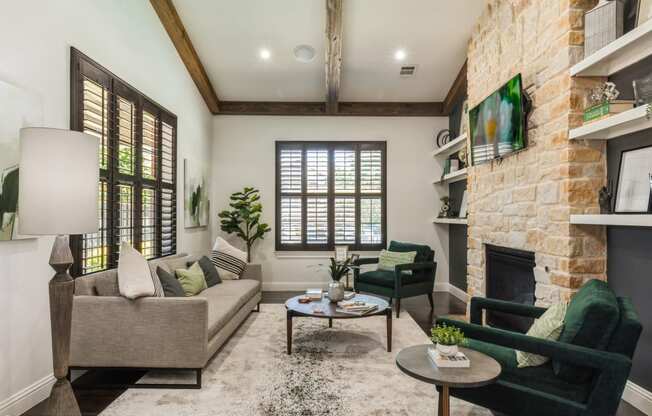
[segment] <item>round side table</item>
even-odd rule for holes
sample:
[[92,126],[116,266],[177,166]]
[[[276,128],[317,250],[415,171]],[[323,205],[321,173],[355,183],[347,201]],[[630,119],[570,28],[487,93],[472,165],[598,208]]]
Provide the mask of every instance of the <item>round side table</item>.
[[492,357],[477,351],[460,347],[460,351],[468,357],[471,363],[470,368],[438,368],[430,359],[427,354],[427,348],[433,348],[434,344],[427,344],[409,347],[400,351],[396,359],[396,363],[399,369],[409,376],[424,382],[440,386],[438,416],[450,416],[450,388],[468,388],[481,387],[493,383],[499,376],[502,370],[501,365]]

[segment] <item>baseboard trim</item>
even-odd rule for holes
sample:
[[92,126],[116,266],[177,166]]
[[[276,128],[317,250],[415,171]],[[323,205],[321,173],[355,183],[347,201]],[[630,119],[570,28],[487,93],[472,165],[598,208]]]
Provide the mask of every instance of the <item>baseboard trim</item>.
[[55,381],[53,374],[50,374],[23,389],[9,397],[0,403],[0,415],[5,416],[19,416],[47,398],[49,396],[51,388]]
[[646,415],[652,415],[652,392],[651,392],[636,384],[630,381],[628,381],[623,394],[623,400],[625,401],[642,412]]
[[445,292],[449,293],[460,300],[466,303],[468,302],[469,298],[467,293],[453,285],[449,283],[436,283],[434,289],[435,292]]

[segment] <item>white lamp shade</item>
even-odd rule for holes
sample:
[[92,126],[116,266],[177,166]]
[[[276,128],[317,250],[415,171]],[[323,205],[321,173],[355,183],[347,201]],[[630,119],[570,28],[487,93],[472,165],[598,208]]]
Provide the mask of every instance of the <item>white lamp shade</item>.
[[43,128],[25,128],[20,130],[19,197],[18,213],[19,217],[19,233],[25,235],[57,235],[80,234],[97,232],[98,228],[99,147],[99,138],[79,132],[59,129]]

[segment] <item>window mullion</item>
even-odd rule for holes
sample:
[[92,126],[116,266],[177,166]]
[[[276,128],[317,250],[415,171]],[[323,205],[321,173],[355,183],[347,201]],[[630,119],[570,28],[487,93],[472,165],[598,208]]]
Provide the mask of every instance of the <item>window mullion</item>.
[[361,187],[360,154],[360,146],[358,143],[355,147],[355,192],[354,196],[355,200],[355,248],[360,247],[361,241],[361,197],[360,191]]
[[117,162],[119,158],[119,150],[118,123],[119,113],[117,107],[117,97],[115,85],[115,81],[110,82],[109,107],[109,128],[107,170],[107,249],[107,255],[108,259],[107,264],[108,269],[117,267],[117,241],[116,234],[118,211],[117,194],[116,190],[118,173],[117,170],[119,165]]
[[334,174],[335,167],[334,158],[334,154],[335,146],[331,145],[328,149],[328,162],[327,185],[328,189],[327,200],[327,209],[328,213],[327,215],[328,237],[328,247],[333,247],[335,243],[335,216],[334,212],[335,208],[334,197],[335,193]]
[[134,148],[135,154],[135,161],[133,183],[133,199],[134,203],[133,212],[133,216],[134,220],[132,226],[133,244],[142,254],[142,211],[143,207],[142,194],[143,190],[142,175],[142,162],[143,112],[144,110],[142,97],[138,97],[135,103],[134,132],[134,136],[135,144]]
[[302,163],[301,170],[302,168],[301,183],[301,241],[301,245],[304,249],[308,247],[307,240],[307,146],[303,145],[302,148]]

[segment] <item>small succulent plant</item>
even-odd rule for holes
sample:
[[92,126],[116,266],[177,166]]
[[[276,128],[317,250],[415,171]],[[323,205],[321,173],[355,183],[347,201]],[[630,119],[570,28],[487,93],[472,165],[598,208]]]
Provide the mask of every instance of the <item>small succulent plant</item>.
[[465,345],[465,337],[463,332],[459,328],[452,326],[447,326],[446,324],[442,324],[432,328],[431,331],[432,336],[431,338],[433,342],[439,344],[448,346],[457,345]]

